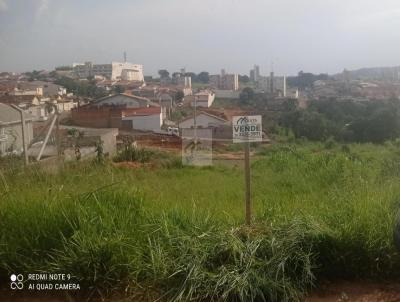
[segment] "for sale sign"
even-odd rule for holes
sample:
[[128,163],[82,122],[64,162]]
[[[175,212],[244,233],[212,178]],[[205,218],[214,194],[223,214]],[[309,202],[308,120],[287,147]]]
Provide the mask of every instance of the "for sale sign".
[[256,142],[262,142],[262,116],[258,115],[259,116],[237,116],[233,117],[233,143]]

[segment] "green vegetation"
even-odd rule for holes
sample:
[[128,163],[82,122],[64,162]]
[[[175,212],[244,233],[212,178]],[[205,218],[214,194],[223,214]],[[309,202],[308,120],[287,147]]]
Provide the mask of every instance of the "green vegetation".
[[240,100],[243,104],[247,105],[254,99],[255,95],[254,89],[247,87],[243,89],[240,94]]
[[216,98],[214,102],[213,103],[211,108],[216,108],[233,109],[237,109],[241,104],[240,100],[236,99],[230,99],[220,98]]
[[175,301],[295,301],[322,278],[400,278],[400,257],[393,244],[393,229],[400,204],[400,151],[395,142],[382,145],[363,144],[343,145],[331,141],[324,144],[316,143],[283,144],[259,148],[252,164],[254,208],[254,226],[250,228],[243,227],[243,176],[241,166],[220,166],[196,168],[167,165],[163,168],[147,167],[133,169],[116,167],[110,163],[96,164],[88,162],[78,162],[67,164],[58,171],[46,172],[44,168],[32,167],[24,171],[18,166],[9,167],[6,162],[1,162],[0,193],[0,276],[5,277],[11,272],[60,272],[73,274],[88,295],[109,294],[114,291],[125,292],[137,299],[154,301],[155,297]]
[[287,78],[288,84],[289,86],[296,87],[301,88],[299,89],[311,88],[313,87],[313,83],[318,80],[322,80],[325,81],[329,79],[329,77],[327,74],[323,74],[315,75],[311,73],[300,71],[297,76]]
[[320,141],[332,137],[339,141],[352,142],[364,142],[383,143],[384,141],[397,138],[400,134],[400,104],[397,100],[377,101],[371,101],[359,103],[352,101],[338,101],[333,98],[328,100],[323,100],[313,101],[306,110],[300,109],[295,111],[293,107],[288,107],[288,111],[281,116],[281,125],[292,130],[297,138],[304,137],[311,140]]
[[[62,86],[66,88],[68,92],[74,93],[74,95],[86,97],[99,98],[107,95],[105,89],[97,87],[94,80],[77,80],[70,78],[66,77],[62,77],[57,79],[54,83]],[[119,93],[122,88],[123,91],[123,88],[119,86],[115,87],[116,93]]]
[[116,162],[133,161],[143,163],[149,162],[154,152],[147,150],[143,148],[136,148],[131,145],[127,145],[115,156],[114,161]]
[[65,66],[59,66],[54,69],[57,71],[72,71],[73,69],[73,67],[68,65],[63,65]]

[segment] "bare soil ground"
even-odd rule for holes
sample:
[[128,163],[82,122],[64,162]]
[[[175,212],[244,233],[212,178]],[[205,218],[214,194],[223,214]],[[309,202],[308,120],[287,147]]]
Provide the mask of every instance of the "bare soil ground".
[[322,285],[304,301],[307,302],[400,302],[400,280],[399,282],[383,283],[361,282],[350,282],[326,283]]

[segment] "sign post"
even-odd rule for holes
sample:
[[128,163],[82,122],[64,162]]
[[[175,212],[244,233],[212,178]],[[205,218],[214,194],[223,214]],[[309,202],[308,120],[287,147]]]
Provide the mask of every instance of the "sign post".
[[234,116],[233,119],[233,143],[244,143],[244,148],[245,152],[244,157],[245,181],[245,217],[246,225],[251,225],[252,215],[251,192],[251,184],[250,161],[250,142],[262,142],[262,116]]

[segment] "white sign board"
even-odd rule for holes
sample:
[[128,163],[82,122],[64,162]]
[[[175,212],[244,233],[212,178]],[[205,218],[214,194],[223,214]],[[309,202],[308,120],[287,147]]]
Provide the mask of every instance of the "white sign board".
[[255,116],[234,116],[232,124],[233,130],[233,143],[256,142],[262,142],[262,116],[259,115]]

